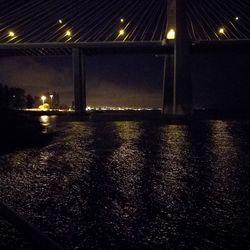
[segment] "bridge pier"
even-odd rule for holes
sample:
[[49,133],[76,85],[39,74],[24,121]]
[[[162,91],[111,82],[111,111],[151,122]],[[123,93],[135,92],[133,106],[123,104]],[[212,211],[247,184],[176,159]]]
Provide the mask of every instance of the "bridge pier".
[[164,61],[163,84],[163,99],[162,114],[165,115],[169,115],[173,113],[174,100],[173,98],[174,94],[173,90],[174,92],[173,86],[174,88],[174,55],[169,54],[164,57]]
[[162,113],[168,115],[180,116],[186,115],[190,115],[192,112],[192,88],[190,68],[190,46],[186,22],[186,4],[187,0],[168,0],[168,21],[167,25],[166,34],[172,29],[175,30],[175,40],[168,40],[169,43],[174,42],[174,55],[167,55],[165,58],[163,84],[163,104]]
[[76,114],[84,114],[86,110],[86,73],[85,60],[85,56],[80,48],[73,48],[72,51],[73,71],[74,92],[75,110]]

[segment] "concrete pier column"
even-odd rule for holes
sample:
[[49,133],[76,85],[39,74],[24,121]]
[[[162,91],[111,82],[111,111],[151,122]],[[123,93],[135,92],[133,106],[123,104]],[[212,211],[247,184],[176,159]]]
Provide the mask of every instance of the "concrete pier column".
[[162,113],[163,115],[172,114],[173,112],[173,105],[174,99],[173,99],[174,73],[174,55],[169,55],[166,55],[164,59],[164,63],[163,82],[163,100]]
[[86,110],[86,73],[85,60],[85,56],[80,48],[74,48],[72,49],[73,69],[73,74],[74,90],[75,108],[75,112],[79,114],[84,114]]
[[166,42],[174,43],[174,55],[166,56],[164,70],[164,74],[163,109],[163,114],[176,115],[188,115],[192,113],[192,88],[190,68],[190,45],[187,28],[186,15],[186,5],[188,0],[168,0],[168,11],[167,15],[168,21],[166,31],[166,38],[168,33],[172,28],[175,32],[175,40],[169,40]]

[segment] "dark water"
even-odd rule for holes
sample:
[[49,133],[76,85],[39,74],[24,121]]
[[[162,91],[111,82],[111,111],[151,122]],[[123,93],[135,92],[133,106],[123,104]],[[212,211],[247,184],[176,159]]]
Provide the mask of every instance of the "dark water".
[[[170,125],[160,122],[148,121],[134,122],[130,121],[100,122],[71,122],[57,127],[58,133],[54,140],[47,146],[41,148],[27,149],[0,157],[0,196],[3,201],[67,249],[250,249],[250,121],[197,121],[184,125]],[[3,247],[23,245],[28,247],[19,235],[1,219],[0,242]]]

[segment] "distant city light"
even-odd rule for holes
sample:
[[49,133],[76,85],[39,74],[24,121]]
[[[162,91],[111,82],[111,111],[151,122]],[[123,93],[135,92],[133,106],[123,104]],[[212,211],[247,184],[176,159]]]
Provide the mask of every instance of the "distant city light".
[[58,22],[61,24],[63,23],[63,22],[60,18]]
[[225,29],[224,28],[220,28],[219,31],[220,34],[225,34]]
[[106,111],[144,111],[157,110],[161,110],[161,108],[150,108],[134,107],[117,107],[107,106],[103,106],[97,107],[87,106],[86,109],[88,111],[99,111],[97,110]]
[[52,105],[53,107],[53,100],[52,102],[53,98],[53,94],[50,94],[50,100],[51,102],[50,109],[53,109]]
[[8,34],[9,37],[15,37],[15,33],[13,31],[9,31]]
[[170,29],[168,33],[167,34],[167,39],[170,40],[174,40],[175,38],[175,30],[174,29]]
[[41,100],[42,100],[44,106],[44,101],[46,100],[46,96],[41,96]]
[[72,34],[73,33],[69,30],[67,30],[65,34],[65,35],[70,37]]
[[124,19],[122,17],[120,20],[121,23],[124,23]]
[[239,17],[235,17],[235,20],[238,21],[239,19]]
[[120,29],[119,32],[119,36],[124,36],[125,34],[125,30],[124,29]]

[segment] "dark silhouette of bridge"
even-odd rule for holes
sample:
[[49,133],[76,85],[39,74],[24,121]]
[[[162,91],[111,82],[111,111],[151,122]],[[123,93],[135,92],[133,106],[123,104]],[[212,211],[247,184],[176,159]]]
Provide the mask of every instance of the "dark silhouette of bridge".
[[[0,56],[29,56],[72,55],[73,67],[74,94],[75,96],[75,111],[81,114],[85,112],[86,108],[86,76],[85,57],[93,55],[114,54],[155,54],[164,55],[165,61],[163,76],[163,98],[162,113],[170,115],[187,115],[192,113],[192,85],[189,66],[190,55],[193,53],[208,52],[213,51],[220,52],[227,52],[232,50],[242,52],[250,49],[250,40],[244,39],[230,40],[230,39],[199,41],[201,40],[190,40],[190,36],[187,27],[187,22],[188,18],[187,13],[187,0],[167,0],[167,21],[163,38],[159,41],[117,41],[81,42],[28,42],[6,43],[0,44]],[[225,33],[222,28],[220,33]],[[67,35],[71,36],[69,30]],[[124,31],[125,30],[121,30],[121,35]],[[14,36],[14,33],[9,35]]]

